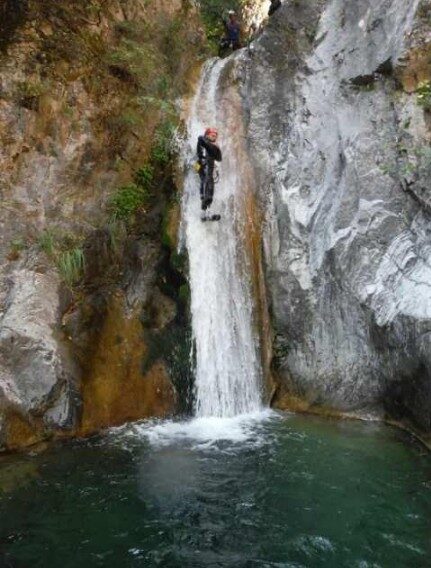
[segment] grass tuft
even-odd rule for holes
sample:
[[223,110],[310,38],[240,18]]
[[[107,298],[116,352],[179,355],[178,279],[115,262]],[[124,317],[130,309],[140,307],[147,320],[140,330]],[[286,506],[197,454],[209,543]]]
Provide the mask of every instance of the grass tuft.
[[61,277],[67,286],[71,288],[81,279],[84,272],[84,255],[81,248],[74,248],[74,249],[60,253],[57,260],[57,266]]

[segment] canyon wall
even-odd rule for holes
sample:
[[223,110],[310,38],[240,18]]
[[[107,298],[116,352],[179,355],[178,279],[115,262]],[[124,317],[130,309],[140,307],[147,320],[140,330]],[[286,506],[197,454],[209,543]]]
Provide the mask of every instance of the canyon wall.
[[298,0],[283,3],[253,46],[249,55],[236,60],[235,78],[243,97],[243,117],[247,130],[249,154],[255,166],[259,203],[264,212],[263,233],[266,277],[274,335],[273,369],[278,376],[279,388],[274,403],[280,407],[301,408],[324,407],[338,411],[389,417],[408,422],[428,433],[431,429],[431,240],[430,228],[431,130],[430,2],[417,0],[351,1],[332,0],[311,2]]
[[193,1],[109,1],[47,2],[9,0],[1,5],[0,80],[0,212],[0,448],[13,449],[55,436],[85,433],[151,415],[164,415],[177,411],[184,370],[184,360],[188,360],[187,293],[182,260],[176,253],[178,202],[170,141],[180,119],[176,101],[189,92],[198,73],[200,60],[205,56],[205,37]]

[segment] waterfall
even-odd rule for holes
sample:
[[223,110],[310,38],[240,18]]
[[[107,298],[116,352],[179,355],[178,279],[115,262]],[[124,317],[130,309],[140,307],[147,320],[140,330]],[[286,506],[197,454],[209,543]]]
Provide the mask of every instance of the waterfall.
[[187,155],[185,159],[188,165],[195,156],[197,137],[204,132],[206,126],[216,126],[219,130],[219,144],[223,153],[223,162],[218,166],[219,180],[215,188],[215,196],[211,211],[221,214],[221,221],[203,223],[200,218],[199,176],[188,166],[185,181],[183,203],[183,229],[189,258],[192,326],[195,349],[195,377],[196,415],[202,417],[206,416],[227,417],[258,411],[261,407],[262,370],[259,353],[259,344],[253,320],[253,302],[250,269],[244,244],[244,225],[246,221],[244,207],[242,164],[236,150],[237,124],[229,123],[224,107],[227,103],[219,99],[221,75],[229,59],[209,61],[203,71],[200,84],[189,113]]

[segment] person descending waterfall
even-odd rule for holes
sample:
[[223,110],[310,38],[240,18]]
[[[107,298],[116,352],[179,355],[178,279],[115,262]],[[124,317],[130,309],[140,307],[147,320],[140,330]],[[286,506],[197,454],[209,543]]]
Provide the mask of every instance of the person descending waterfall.
[[270,17],[277,9],[281,7],[281,0],[270,0],[271,3],[268,14]]
[[237,49],[241,48],[241,28],[240,24],[237,19],[235,11],[231,10],[228,13],[228,19],[226,20],[223,19],[223,23],[225,28],[225,35],[221,41],[219,45],[219,56],[221,57],[225,54],[227,49],[237,50]]
[[205,134],[198,137],[197,148],[197,155],[198,157],[197,168],[200,178],[200,189],[201,207],[204,212],[202,219],[203,221],[210,220],[219,220],[221,216],[217,215],[207,216],[206,211],[211,205],[213,200],[215,180],[214,179],[215,161],[222,162],[222,154],[220,148],[216,143],[218,136],[218,130],[210,127],[205,130]]

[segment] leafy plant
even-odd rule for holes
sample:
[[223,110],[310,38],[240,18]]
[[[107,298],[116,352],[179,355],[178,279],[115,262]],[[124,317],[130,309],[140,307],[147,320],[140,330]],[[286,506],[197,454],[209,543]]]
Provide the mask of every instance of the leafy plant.
[[427,111],[431,111],[431,81],[426,81],[419,84],[418,88],[416,89],[417,99],[417,103],[421,106]]
[[132,183],[125,186],[121,187],[111,196],[108,207],[111,213],[112,220],[117,220],[130,221],[131,219],[137,211],[145,206],[149,197],[149,193],[147,189],[134,183]]

